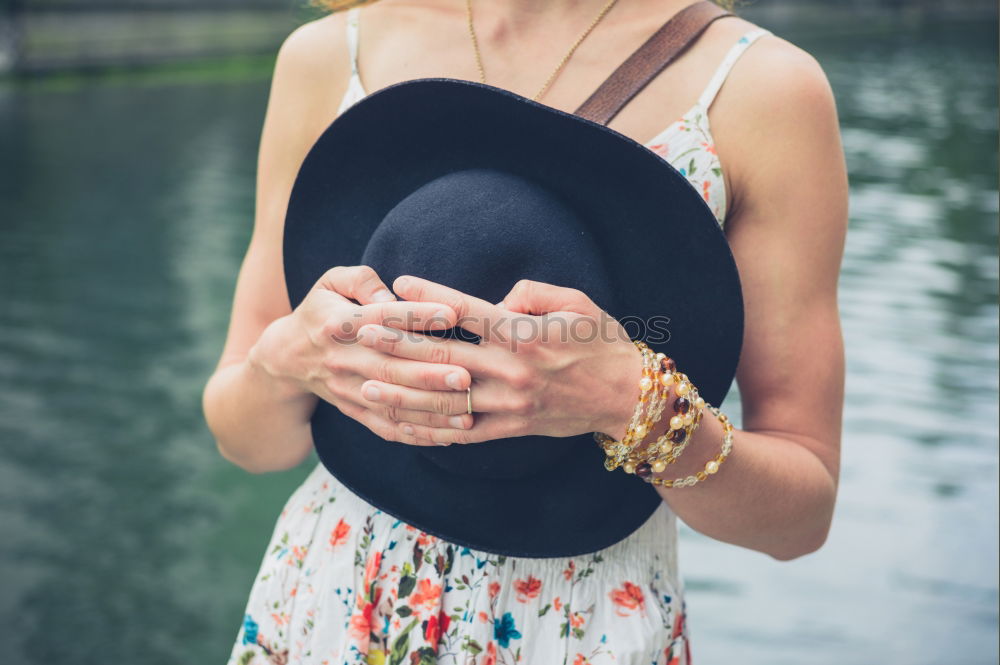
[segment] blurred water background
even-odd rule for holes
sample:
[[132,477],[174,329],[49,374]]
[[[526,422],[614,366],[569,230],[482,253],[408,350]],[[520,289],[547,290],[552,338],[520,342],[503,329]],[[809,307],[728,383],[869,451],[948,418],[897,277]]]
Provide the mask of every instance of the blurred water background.
[[[154,74],[0,82],[0,662],[21,665],[223,663],[235,637],[252,579],[282,503],[315,462],[284,474],[251,476],[220,459],[200,415],[199,392],[220,351],[237,267],[251,232],[255,157],[268,83],[268,65],[239,63]],[[851,179],[851,223],[840,289],[848,362],[842,486],[833,532],[821,552],[786,564],[684,531],[682,549],[695,662],[836,665],[990,664],[998,662],[998,348],[997,35],[995,21],[881,26],[865,22],[834,31],[789,22],[771,28],[817,55],[836,91]]]

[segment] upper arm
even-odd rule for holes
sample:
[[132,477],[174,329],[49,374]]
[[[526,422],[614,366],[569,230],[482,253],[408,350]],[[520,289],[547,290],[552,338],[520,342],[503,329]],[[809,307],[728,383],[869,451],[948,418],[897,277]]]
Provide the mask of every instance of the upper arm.
[[227,338],[219,367],[241,361],[267,325],[290,312],[282,265],[282,242],[285,213],[293,183],[301,163],[313,143],[332,120],[336,112],[336,104],[346,87],[349,70],[342,14],[334,14],[300,26],[288,36],[280,48],[275,64],[259,148],[257,168],[254,229],[238,277]]
[[838,474],[844,382],[844,355],[837,296],[837,287],[847,228],[848,183],[834,97],[824,72],[811,56],[782,40],[764,37],[771,43],[750,58],[753,48],[744,57],[742,76],[735,78],[729,93],[743,101],[726,121],[732,148],[721,158],[730,165],[735,204],[726,223],[726,233],[741,275],[746,312],[744,344],[737,375],[743,406],[743,428],[749,431],[770,432],[795,440],[812,451],[836,479]]

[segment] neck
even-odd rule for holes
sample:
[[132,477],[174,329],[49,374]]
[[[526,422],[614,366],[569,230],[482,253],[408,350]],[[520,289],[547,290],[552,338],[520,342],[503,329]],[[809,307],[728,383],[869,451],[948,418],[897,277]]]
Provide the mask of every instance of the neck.
[[[540,24],[566,23],[575,26],[588,23],[608,4],[609,0],[507,0],[500,2],[493,0],[461,0],[462,6],[467,1],[471,3],[477,31],[481,29],[486,39],[502,40],[533,33],[532,29]],[[628,22],[633,19],[641,20],[653,13],[666,17],[691,4],[697,0],[619,0],[608,15],[609,22]]]
[[[576,23],[588,20],[599,13],[610,0],[507,0],[503,2],[492,0],[469,0],[478,23],[480,18],[488,25],[501,32],[520,33],[540,21],[563,21],[570,20]],[[623,5],[626,0],[619,0]]]

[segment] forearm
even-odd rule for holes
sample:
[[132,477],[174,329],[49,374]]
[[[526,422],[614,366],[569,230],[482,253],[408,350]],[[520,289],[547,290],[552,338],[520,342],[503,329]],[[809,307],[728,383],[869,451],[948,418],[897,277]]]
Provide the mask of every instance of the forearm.
[[313,445],[310,420],[318,398],[312,393],[306,392],[289,382],[271,377],[262,368],[245,359],[219,368],[208,381],[203,394],[203,407],[207,423],[216,440],[219,451],[227,459],[246,470],[257,473],[292,468],[305,459]]
[[[734,430],[733,452],[716,474],[692,487],[671,488],[655,487],[682,520],[696,530],[716,539],[766,553],[784,561],[815,551],[825,542],[832,517],[837,487],[836,480],[820,459],[805,446],[789,437],[777,433]],[[666,479],[685,477],[703,469],[706,461],[718,454],[723,436],[722,424],[707,410],[688,447],[678,461],[656,476]]]

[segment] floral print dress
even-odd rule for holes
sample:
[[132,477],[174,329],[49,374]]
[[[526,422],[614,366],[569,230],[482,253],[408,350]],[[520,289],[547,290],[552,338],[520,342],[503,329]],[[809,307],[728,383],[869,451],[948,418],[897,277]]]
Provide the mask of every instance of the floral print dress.
[[513,558],[462,547],[423,532],[365,502],[338,481],[320,464],[287,502],[267,550],[229,662],[241,665],[323,664],[428,665],[510,665],[517,663],[551,665],[687,663],[683,598],[675,560],[676,518],[663,502],[640,529],[606,549],[582,556],[554,558]]
[[[508,665],[689,665],[691,660],[681,578],[677,569],[677,519],[665,501],[632,535],[600,551],[574,557],[526,558],[504,556],[460,546],[423,532],[362,500],[319,464],[282,509],[254,582],[228,665]],[[722,224],[725,218],[726,201],[722,171],[708,124],[707,110],[738,56],[757,38],[770,32],[758,29],[747,33],[730,49],[695,106],[646,145],[676,167],[696,187]],[[356,66],[359,7],[347,13],[348,42],[353,74],[340,111],[365,95]]]

